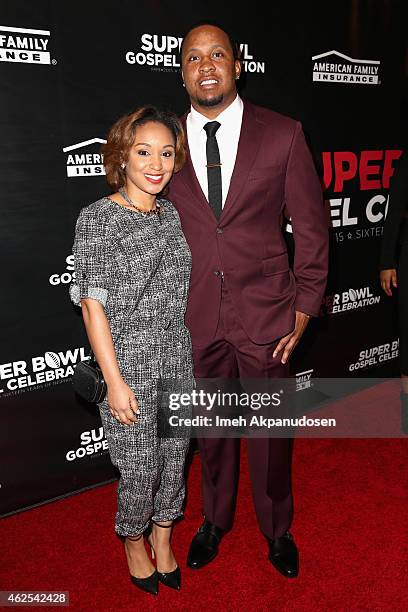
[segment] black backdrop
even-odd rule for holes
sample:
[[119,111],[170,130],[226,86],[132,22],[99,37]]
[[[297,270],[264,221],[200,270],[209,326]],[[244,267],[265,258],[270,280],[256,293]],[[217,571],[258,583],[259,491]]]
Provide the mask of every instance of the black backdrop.
[[[70,378],[75,364],[86,355],[87,345],[80,316],[70,304],[67,287],[72,277],[72,245],[75,220],[81,207],[107,193],[98,149],[110,126],[119,116],[148,101],[182,113],[189,103],[181,84],[177,47],[185,29],[200,19],[216,19],[225,25],[242,45],[245,70],[241,93],[252,101],[301,120],[322,178],[331,219],[331,273],[320,319],[314,321],[293,360],[293,370],[300,388],[307,386],[312,376],[396,375],[398,346],[393,303],[380,295],[377,264],[390,176],[407,141],[408,105],[408,64],[405,1],[354,0],[334,3],[268,2],[273,17],[265,19],[263,3],[241,2],[235,7],[207,1],[188,2],[107,0],[91,3],[72,1],[1,1],[0,17],[0,78],[2,93],[0,103],[0,171],[2,279],[0,381],[0,436],[1,444],[0,511],[3,515],[114,478],[98,416],[93,407],[80,405],[71,392]],[[385,358],[367,361],[371,349],[386,344]]]

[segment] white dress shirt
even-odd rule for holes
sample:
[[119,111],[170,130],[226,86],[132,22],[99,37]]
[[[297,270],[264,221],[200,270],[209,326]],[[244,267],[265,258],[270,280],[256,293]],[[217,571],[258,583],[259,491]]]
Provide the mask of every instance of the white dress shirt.
[[215,118],[210,120],[192,107],[186,121],[187,135],[191,159],[198,181],[205,196],[208,201],[208,188],[206,148],[207,136],[203,126],[210,121],[217,121],[221,124],[216,133],[216,137],[220,153],[222,185],[222,207],[224,205],[228,192],[235,163],[242,122],[243,110],[243,103],[238,94],[233,102]]

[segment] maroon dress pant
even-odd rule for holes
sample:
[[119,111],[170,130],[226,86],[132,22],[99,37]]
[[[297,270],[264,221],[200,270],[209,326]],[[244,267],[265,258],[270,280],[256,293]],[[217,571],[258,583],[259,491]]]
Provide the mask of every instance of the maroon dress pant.
[[[254,344],[248,337],[243,328],[224,282],[222,290],[221,309],[216,337],[207,346],[193,347],[193,352],[196,378],[284,378],[288,376],[288,364],[282,364],[279,357],[273,359],[273,352],[278,342],[262,345]],[[282,536],[292,523],[293,505],[291,486],[291,463],[293,440],[285,438],[247,438],[248,457],[253,497],[258,523],[265,536],[272,539]],[[202,480],[203,508],[205,516],[211,523],[224,530],[231,529],[234,517],[239,476],[240,456],[240,438],[206,438],[198,440],[202,467]]]

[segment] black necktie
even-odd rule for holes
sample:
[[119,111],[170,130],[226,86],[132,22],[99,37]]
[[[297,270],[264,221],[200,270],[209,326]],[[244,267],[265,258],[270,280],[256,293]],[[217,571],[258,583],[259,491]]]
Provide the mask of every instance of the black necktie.
[[216,133],[221,124],[216,121],[205,123],[204,128],[207,135],[206,149],[207,163],[208,193],[208,201],[217,219],[220,218],[222,210],[222,190],[221,167],[220,157],[218,145],[216,137]]

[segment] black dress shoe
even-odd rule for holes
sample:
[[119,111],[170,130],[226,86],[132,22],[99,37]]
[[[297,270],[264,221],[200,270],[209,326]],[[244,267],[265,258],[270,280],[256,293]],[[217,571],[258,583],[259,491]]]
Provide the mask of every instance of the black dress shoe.
[[159,581],[163,583],[166,586],[174,589],[179,591],[181,587],[181,575],[180,568],[176,566],[176,569],[171,572],[165,573],[157,571]]
[[140,589],[144,591],[153,595],[158,595],[158,588],[159,584],[158,583],[159,579],[158,572],[155,570],[151,575],[146,578],[138,578],[132,575],[130,575],[131,582]]
[[[140,589],[145,592],[149,593],[153,595],[158,595],[159,581],[159,577],[156,568],[153,573],[149,576],[145,578],[138,578],[130,573],[130,579],[133,584]],[[126,536],[131,541],[138,541],[144,536],[141,534],[137,536]],[[125,539],[125,547],[126,545],[126,537]]]
[[287,531],[283,536],[272,540],[268,539],[269,547],[269,559],[274,567],[284,576],[290,578],[294,578],[298,576],[299,570],[299,557],[297,548],[292,535]]
[[[157,576],[159,581],[166,586],[179,591],[181,587],[181,574],[180,569],[177,565],[176,568],[170,572],[161,572],[157,569]],[[144,533],[144,535],[149,544],[151,548],[152,559],[155,560],[155,551],[149,538],[152,532],[152,526],[153,524],[160,528],[173,528],[173,522],[169,525],[163,525],[154,521],[152,519]]]
[[210,562],[217,556],[219,543],[223,535],[223,531],[205,519],[204,522],[193,539],[188,553],[187,566],[193,569],[199,569],[201,568]]

